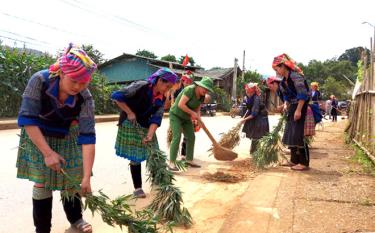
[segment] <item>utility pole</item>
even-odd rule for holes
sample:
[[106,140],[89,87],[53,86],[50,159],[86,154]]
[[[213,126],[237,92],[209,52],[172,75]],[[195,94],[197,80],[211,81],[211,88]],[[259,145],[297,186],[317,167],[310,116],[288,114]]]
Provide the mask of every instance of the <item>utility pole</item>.
[[233,79],[232,94],[232,99],[236,100],[237,98],[236,92],[237,76],[237,71],[238,63],[237,65],[238,60],[236,57],[234,60],[234,66]]
[[242,72],[242,76],[241,74],[242,82],[244,80],[245,66],[245,49],[243,52],[243,63]]

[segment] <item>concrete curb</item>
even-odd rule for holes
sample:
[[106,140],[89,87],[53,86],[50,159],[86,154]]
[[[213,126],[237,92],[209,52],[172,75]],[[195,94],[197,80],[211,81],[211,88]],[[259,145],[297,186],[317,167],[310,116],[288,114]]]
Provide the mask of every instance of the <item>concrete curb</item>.
[[[19,128],[17,124],[17,119],[13,119],[1,120],[0,118],[0,130],[4,130],[15,129]],[[95,116],[95,119],[96,123],[107,122],[118,121],[119,117],[119,115],[117,114],[113,114],[109,115],[99,115]],[[220,112],[216,114],[219,116],[229,115],[229,113],[225,112]],[[163,118],[167,118],[169,117],[169,113],[164,113],[164,114]]]

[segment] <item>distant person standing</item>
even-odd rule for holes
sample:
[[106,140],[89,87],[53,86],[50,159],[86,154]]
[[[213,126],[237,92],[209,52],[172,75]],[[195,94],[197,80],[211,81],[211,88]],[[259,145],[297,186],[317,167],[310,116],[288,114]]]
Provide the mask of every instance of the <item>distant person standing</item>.
[[331,96],[331,100],[332,102],[331,103],[332,107],[331,108],[332,122],[337,122],[338,108],[338,102],[335,96],[333,95]]
[[331,119],[332,102],[331,95],[328,100],[326,102],[326,107],[325,105],[326,109],[324,110],[326,110],[326,114],[330,115],[329,116],[329,119]]
[[311,99],[313,103],[313,104],[317,104],[319,107],[319,102],[321,99],[321,94],[319,90],[319,83],[317,82],[312,82],[311,85]]

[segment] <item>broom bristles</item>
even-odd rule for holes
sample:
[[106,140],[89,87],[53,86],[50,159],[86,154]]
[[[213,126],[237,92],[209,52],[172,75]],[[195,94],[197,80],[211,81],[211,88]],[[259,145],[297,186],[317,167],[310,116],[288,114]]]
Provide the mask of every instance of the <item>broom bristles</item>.
[[[243,124],[238,123],[237,125],[233,127],[227,132],[223,134],[222,135],[218,143],[221,146],[225,148],[232,149],[239,144],[240,140],[240,132],[242,125]],[[210,151],[214,149],[215,148],[211,148]]]

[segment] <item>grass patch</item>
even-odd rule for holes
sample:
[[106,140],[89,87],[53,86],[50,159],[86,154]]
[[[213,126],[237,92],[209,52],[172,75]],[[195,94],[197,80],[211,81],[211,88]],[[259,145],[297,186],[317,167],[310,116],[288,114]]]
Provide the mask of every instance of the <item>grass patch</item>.
[[352,157],[351,158],[352,161],[356,162],[362,166],[363,172],[370,175],[375,176],[375,166],[371,159],[358,147],[356,146],[354,146],[355,151],[355,155]]

